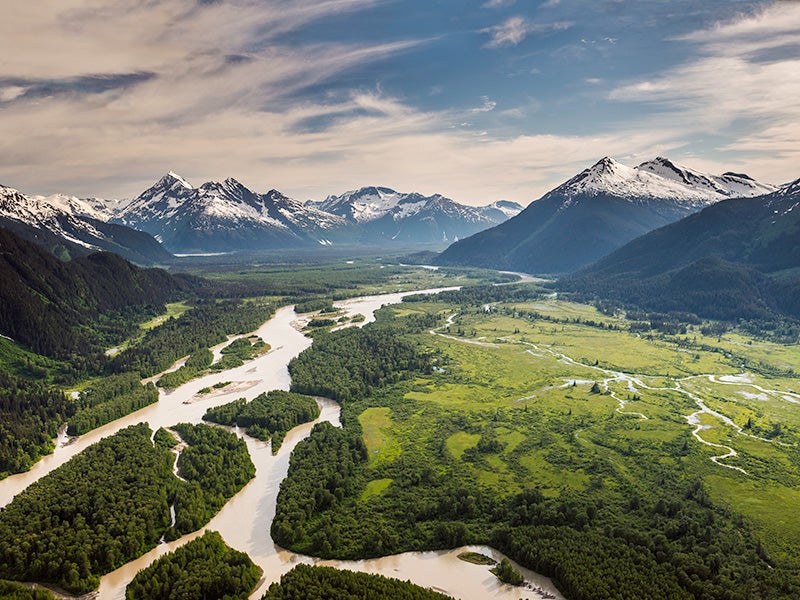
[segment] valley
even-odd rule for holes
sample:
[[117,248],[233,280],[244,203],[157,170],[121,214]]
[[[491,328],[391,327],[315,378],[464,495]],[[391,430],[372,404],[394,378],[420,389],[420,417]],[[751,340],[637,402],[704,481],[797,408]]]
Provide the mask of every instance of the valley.
[[[246,553],[265,573],[252,599],[299,561],[401,577],[465,600],[490,592],[498,598],[613,597],[655,576],[678,597],[692,587],[690,573],[706,572],[705,584],[728,588],[727,572],[747,572],[781,598],[780,588],[796,577],[800,532],[784,518],[796,503],[799,386],[789,367],[800,363],[797,347],[754,340],[738,332],[706,336],[697,325],[678,335],[632,330],[628,319],[558,297],[534,283],[481,287],[457,271],[408,268],[403,274],[389,272],[383,286],[407,287],[404,292],[334,301],[335,317],[363,315],[364,332],[391,332],[378,356],[390,356],[401,339],[420,358],[393,364],[391,377],[361,388],[359,370],[336,366],[336,336],[363,337],[357,329],[315,333],[316,345],[292,324],[298,319],[290,305],[281,308],[253,334],[271,345],[269,351],[235,368],[206,374],[160,394],[158,402],[74,439],[62,438],[54,451],[25,472],[0,481],[3,503],[98,441],[130,425],[146,422],[154,429],[180,422],[200,423],[207,409],[276,388],[320,395],[305,384],[304,368],[342,405],[320,398],[321,416],[313,423],[330,422],[348,439],[361,439],[367,455],[344,474],[345,488],[302,523],[295,523],[281,481],[300,481],[311,475],[297,453],[325,462],[327,438],[309,423],[290,430],[274,457],[270,445],[233,429],[246,443],[257,474],[204,528],[157,547],[100,579],[100,598],[123,598],[126,585],[140,568],[208,531],[218,531],[229,547]],[[454,558],[463,547],[496,557],[511,556],[533,588],[526,592],[500,582],[485,569]],[[330,371],[317,369],[317,359],[286,370],[295,356],[327,347],[331,335]],[[409,286],[430,283],[472,285],[430,296],[411,293]],[[616,561],[574,563],[575,552],[591,556],[593,552],[617,555]],[[448,576],[430,577],[432,560],[447,566]],[[632,542],[647,559],[633,562],[628,550]],[[351,384],[327,379],[337,373],[351,373]],[[659,549],[637,538],[644,534],[661,540]],[[522,535],[543,540],[536,550],[524,543]],[[307,442],[312,440],[323,455],[307,454]],[[167,312],[179,315],[186,307],[175,304]],[[243,528],[241,514],[255,515]],[[734,529],[745,532],[742,539],[731,538]],[[702,530],[710,518],[717,526]]]

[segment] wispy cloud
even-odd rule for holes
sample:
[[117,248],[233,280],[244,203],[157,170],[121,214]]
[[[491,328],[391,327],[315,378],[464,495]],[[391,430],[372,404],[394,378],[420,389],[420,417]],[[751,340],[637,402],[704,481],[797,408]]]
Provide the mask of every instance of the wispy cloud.
[[661,108],[656,117],[673,123],[677,130],[726,136],[731,140],[720,145],[720,150],[747,155],[765,177],[788,172],[792,160],[794,171],[800,164],[800,150],[796,141],[800,138],[800,57],[800,4],[792,2],[774,3],[757,14],[743,16],[731,22],[717,24],[711,28],[683,36],[679,41],[697,46],[696,57],[659,75],[620,86],[609,95],[612,100],[649,103]]
[[481,98],[482,102],[482,106],[471,109],[471,112],[476,113],[489,112],[493,111],[496,107],[497,103],[489,98],[488,96],[484,96]]
[[514,4],[517,0],[489,0],[483,4],[483,8],[493,9],[506,7]]
[[482,33],[488,34],[492,39],[484,46],[488,48],[498,48],[506,46],[515,46],[521,43],[530,33],[542,33],[565,30],[571,27],[574,23],[566,21],[547,23],[535,23],[521,16],[512,16],[502,23],[482,30]]

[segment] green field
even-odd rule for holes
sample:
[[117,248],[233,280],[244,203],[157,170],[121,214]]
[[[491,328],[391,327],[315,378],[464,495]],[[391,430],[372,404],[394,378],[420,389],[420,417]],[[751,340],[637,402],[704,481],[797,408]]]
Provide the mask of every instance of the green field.
[[[430,357],[434,368],[343,403],[342,422],[358,424],[369,457],[348,482],[354,490],[304,525],[315,537],[297,540],[296,550],[351,558],[416,549],[450,547],[466,543],[491,543],[528,566],[558,577],[561,589],[574,598],[606,597],[588,582],[620,576],[619,567],[589,558],[594,552],[623,554],[642,544],[642,559],[623,587],[641,590],[644,581],[663,576],[664,597],[718,596],[733,585],[732,573],[765,581],[751,584],[771,589],[764,597],[789,598],[800,581],[800,522],[793,518],[800,496],[800,381],[780,374],[800,364],[800,348],[745,339],[713,338],[690,330],[678,337],[651,331],[632,332],[624,317],[603,315],[593,307],[542,297],[531,302],[476,304],[435,301],[407,302],[381,310],[376,326],[394,327],[400,336],[405,322],[418,322],[422,315],[439,315],[441,326],[404,336]],[[518,504],[533,495],[540,516],[505,530],[503,524],[519,521]],[[758,372],[743,371],[742,362],[759,365]],[[537,535],[552,541],[537,545]]]

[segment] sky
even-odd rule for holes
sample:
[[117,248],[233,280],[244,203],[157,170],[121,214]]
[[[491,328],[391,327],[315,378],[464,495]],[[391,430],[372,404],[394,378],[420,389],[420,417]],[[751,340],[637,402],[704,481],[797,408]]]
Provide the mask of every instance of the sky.
[[135,197],[170,170],[196,184],[233,177],[257,192],[276,189],[299,200],[318,199],[371,184],[407,192],[438,193],[473,206],[509,198],[525,205],[606,155],[632,166],[661,155],[705,173],[742,172],[775,185],[800,178],[800,1],[708,0],[36,0],[0,0],[0,183],[33,194],[67,193],[85,197]]

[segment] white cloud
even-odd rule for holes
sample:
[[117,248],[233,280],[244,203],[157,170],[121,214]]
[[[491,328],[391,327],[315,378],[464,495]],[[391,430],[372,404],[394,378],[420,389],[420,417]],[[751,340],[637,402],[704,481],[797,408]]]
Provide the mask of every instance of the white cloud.
[[501,8],[513,5],[516,0],[489,0],[481,7],[490,9]]
[[471,113],[491,112],[496,108],[497,102],[493,101],[487,96],[481,96],[482,106],[471,109]]
[[522,17],[516,16],[511,17],[501,24],[484,29],[483,32],[489,34],[491,39],[486,45],[486,47],[493,48],[498,48],[504,46],[514,46],[523,41],[530,31],[531,25],[527,20]]
[[520,16],[512,16],[502,23],[482,30],[482,33],[488,33],[491,39],[485,46],[488,48],[498,48],[506,46],[515,46],[522,42],[530,33],[545,33],[553,31],[559,31],[567,29],[574,25],[574,23],[565,21],[548,23],[534,23]]
[[651,119],[671,123],[678,135],[712,135],[730,139],[717,150],[738,155],[737,160],[747,165],[757,165],[757,177],[768,179],[793,172],[800,177],[800,149],[796,140],[800,139],[800,54],[800,3],[774,3],[757,14],[741,16],[732,22],[715,24],[712,28],[683,36],[680,41],[696,46],[695,58],[654,77],[626,84],[609,94],[612,100],[649,103],[660,109]]

